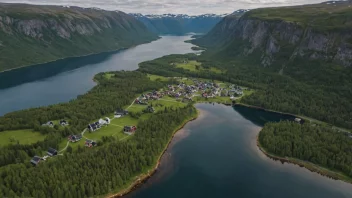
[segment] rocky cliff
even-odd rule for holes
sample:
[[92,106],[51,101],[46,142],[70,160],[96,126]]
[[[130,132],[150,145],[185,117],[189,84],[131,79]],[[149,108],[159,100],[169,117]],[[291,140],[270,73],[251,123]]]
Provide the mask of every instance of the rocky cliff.
[[284,66],[286,62],[299,58],[306,60],[316,60],[346,66],[352,66],[352,36],[350,32],[352,25],[352,10],[349,2],[334,3],[328,2],[320,4],[303,6],[277,8],[257,9],[246,13],[240,18],[229,16],[224,18],[209,34],[202,38],[194,41],[197,44],[207,47],[218,47],[218,54],[225,54],[232,58],[239,57],[245,57],[259,59],[262,66],[279,65]]
[[150,41],[158,38],[155,34],[150,32],[144,25],[133,17],[122,12],[116,11],[107,11],[91,8],[68,7],[54,6],[41,6],[21,4],[6,4],[0,3],[0,71],[13,68],[45,62],[72,56],[79,56],[124,48]]

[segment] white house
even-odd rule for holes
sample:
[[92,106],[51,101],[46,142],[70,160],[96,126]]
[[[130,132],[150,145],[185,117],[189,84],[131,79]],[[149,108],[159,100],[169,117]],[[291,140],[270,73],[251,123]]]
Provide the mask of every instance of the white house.
[[110,118],[107,117],[103,120],[105,120],[107,124],[110,124],[110,120],[111,122]]

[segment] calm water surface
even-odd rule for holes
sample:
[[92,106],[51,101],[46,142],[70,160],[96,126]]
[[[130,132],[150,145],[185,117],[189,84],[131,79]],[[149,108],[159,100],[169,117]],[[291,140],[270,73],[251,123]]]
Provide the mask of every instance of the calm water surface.
[[196,107],[203,113],[198,119],[187,124],[184,129],[177,133],[163,159],[157,173],[143,185],[125,197],[142,198],[154,198],[158,197],[177,198],[211,197],[222,198],[232,197],[245,198],[256,198],[260,197],[273,198],[329,198],[352,197],[352,185],[330,179],[291,164],[281,164],[281,162],[271,160],[262,154],[256,146],[256,136],[265,122],[276,121],[294,118],[287,116],[281,116],[277,114],[241,107],[232,108],[221,105],[200,104]]
[[92,88],[95,84],[92,80],[95,74],[100,72],[120,70],[134,70],[138,68],[138,63],[145,61],[154,59],[165,55],[174,54],[190,53],[193,45],[188,43],[184,43],[185,40],[189,40],[191,36],[164,36],[156,41],[117,52],[112,52],[76,58],[71,58],[34,66],[17,69],[8,72],[0,73],[0,116],[9,112],[28,108],[48,105],[62,102],[66,102],[77,97],[77,95],[83,94]]

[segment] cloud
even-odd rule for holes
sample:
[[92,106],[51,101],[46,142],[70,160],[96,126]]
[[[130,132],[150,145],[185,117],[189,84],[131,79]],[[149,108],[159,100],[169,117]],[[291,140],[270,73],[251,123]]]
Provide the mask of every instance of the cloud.
[[238,9],[251,9],[261,7],[269,7],[282,6],[318,3],[325,1],[323,0],[0,0],[1,2],[12,3],[22,3],[46,5],[48,4],[53,5],[78,6],[83,7],[96,7],[108,10],[118,10],[129,13],[158,14],[171,13],[195,15],[207,13],[214,13],[218,14],[231,13]]

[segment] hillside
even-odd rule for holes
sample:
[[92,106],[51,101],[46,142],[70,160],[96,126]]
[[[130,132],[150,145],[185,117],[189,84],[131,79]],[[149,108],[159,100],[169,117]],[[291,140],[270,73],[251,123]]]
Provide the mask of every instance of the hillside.
[[352,92],[352,43],[352,37],[350,33],[352,17],[351,2],[328,2],[320,4],[290,7],[268,8],[258,9],[247,12],[240,18],[229,16],[225,17],[213,30],[203,37],[191,41],[202,47],[206,47],[207,51],[197,58],[211,66],[216,66],[227,71],[226,76],[218,76],[219,79],[235,79],[240,84],[247,85],[251,83],[253,87],[261,90],[247,97],[243,98],[242,102],[248,104],[272,110],[306,116],[338,126],[352,129],[352,106],[351,102]]
[[147,26],[148,29],[153,32],[161,35],[166,34],[181,35],[192,32],[197,33],[206,33],[212,29],[224,16],[224,15],[207,14],[203,15],[195,16],[169,14],[159,15],[150,15],[134,14],[130,14],[135,17]]
[[124,48],[154,40],[158,37],[149,31],[144,25],[133,17],[122,12],[116,11],[107,11],[90,8],[52,6],[42,6],[22,4],[10,4],[0,3],[0,72],[9,69],[51,61],[67,57],[85,55]]
[[281,71],[285,69],[285,65],[295,60],[301,59],[315,61],[320,61],[348,67],[352,65],[352,36],[350,33],[352,22],[352,13],[351,2],[327,2],[320,4],[290,7],[267,8],[252,10],[246,13],[239,19],[232,16],[225,17],[209,34],[193,42],[199,45],[209,47],[216,47],[217,55],[229,58],[246,58],[258,61],[254,63],[274,67],[277,71]]

